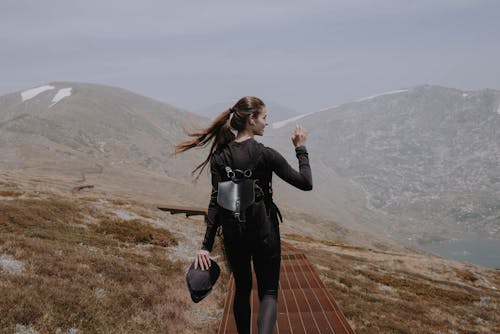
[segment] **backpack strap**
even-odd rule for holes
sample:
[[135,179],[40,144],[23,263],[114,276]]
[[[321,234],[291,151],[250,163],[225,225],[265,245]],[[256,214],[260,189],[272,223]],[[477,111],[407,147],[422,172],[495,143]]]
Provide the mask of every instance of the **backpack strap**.
[[[224,167],[228,181],[219,182],[217,199],[217,203],[222,207],[233,212],[235,218],[240,222],[246,222],[245,210],[256,201],[261,200],[264,196],[263,190],[256,183],[257,179],[252,178],[254,169],[260,160],[261,159],[252,159],[253,163],[251,167],[244,170],[238,169],[234,169],[230,166],[226,165]],[[232,165],[233,163],[233,159],[232,154],[228,154]],[[230,149],[228,153],[232,153]]]

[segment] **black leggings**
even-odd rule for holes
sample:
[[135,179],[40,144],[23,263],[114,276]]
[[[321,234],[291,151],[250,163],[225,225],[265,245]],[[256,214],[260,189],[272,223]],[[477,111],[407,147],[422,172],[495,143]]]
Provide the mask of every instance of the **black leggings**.
[[263,204],[257,204],[247,212],[247,222],[243,225],[230,219],[224,220],[223,229],[225,250],[235,281],[236,289],[233,304],[234,316],[239,334],[250,334],[250,294],[252,287],[251,259],[252,260],[257,281],[259,301],[258,334],[272,333],[277,319],[277,299],[279,280],[281,253],[279,230],[278,222],[271,219],[263,208]]

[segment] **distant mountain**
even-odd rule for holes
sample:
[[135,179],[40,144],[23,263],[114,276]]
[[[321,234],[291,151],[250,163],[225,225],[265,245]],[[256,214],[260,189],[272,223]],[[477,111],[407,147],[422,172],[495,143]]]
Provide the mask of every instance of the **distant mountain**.
[[200,152],[190,152],[175,159],[169,156],[174,145],[187,138],[182,129],[194,124],[206,125],[208,120],[194,114],[123,89],[101,85],[70,82],[55,82],[0,97],[0,168],[7,169],[64,166],[82,168],[90,166],[134,166],[174,178],[184,179],[191,178],[186,172],[187,168],[193,169],[193,160],[200,162],[206,157]]
[[[316,197],[328,202],[333,216],[347,217],[366,226],[382,229],[385,233],[403,239],[416,239],[423,243],[466,231],[486,231],[492,236],[500,237],[500,90],[467,91],[426,85],[371,97],[307,115],[298,121],[309,131],[308,147],[312,164]],[[264,138],[266,143],[288,153],[288,158],[293,161],[289,137],[295,122],[285,123],[281,128],[269,130],[269,138]],[[303,202],[303,198],[295,201],[293,193],[287,196],[286,202]]]
[[[300,115],[300,113],[293,109],[279,104],[273,101],[267,101],[266,99],[265,103],[268,114],[268,121],[271,125],[271,123],[280,121],[294,117]],[[219,114],[231,107],[238,101],[236,100],[230,100],[212,104],[207,106],[195,109],[194,112],[199,115],[213,119]]]
[[[299,116],[295,114],[278,122],[279,126],[269,127],[265,136],[255,138],[279,151],[297,168],[290,136],[296,121],[309,131],[308,147],[313,171],[314,187],[313,192],[300,192],[275,177],[275,200],[291,218],[301,220],[302,214],[320,217],[316,223],[339,234],[341,225],[367,232],[376,231],[403,241],[416,241],[423,243],[452,238],[468,231],[486,231],[490,237],[500,238],[500,92],[492,90],[469,92],[434,86],[421,86],[368,97],[358,101]],[[207,150],[193,150],[177,157],[170,157],[174,144],[188,138],[182,129],[207,126],[209,119],[123,89],[100,85],[69,82],[55,82],[0,97],[0,169],[21,170],[55,170],[57,174],[68,170],[77,175],[105,171],[123,179],[134,172],[137,178],[130,182],[131,189],[138,189],[141,182],[145,194],[175,189],[181,202],[187,199],[206,204],[206,195],[209,191],[209,175],[202,176],[195,195],[190,187],[190,171],[206,158]],[[144,183],[141,179],[146,176],[161,182]],[[268,108],[271,116],[278,108],[269,103]],[[304,222],[303,231],[314,227]]]

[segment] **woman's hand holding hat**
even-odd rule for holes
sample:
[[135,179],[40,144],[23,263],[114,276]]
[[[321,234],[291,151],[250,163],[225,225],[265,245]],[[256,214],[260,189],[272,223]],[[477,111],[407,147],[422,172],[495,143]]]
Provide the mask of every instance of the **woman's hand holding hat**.
[[209,266],[210,268],[211,262],[209,256],[210,252],[206,250],[200,249],[202,250],[199,250],[195,258],[194,265],[195,270],[199,267],[203,270],[208,270]]
[[220,268],[214,260],[210,260],[210,266],[208,270],[196,269],[194,261],[190,266],[186,274],[186,280],[187,286],[191,296],[193,302],[197,303],[204,299],[210,293],[220,274]]

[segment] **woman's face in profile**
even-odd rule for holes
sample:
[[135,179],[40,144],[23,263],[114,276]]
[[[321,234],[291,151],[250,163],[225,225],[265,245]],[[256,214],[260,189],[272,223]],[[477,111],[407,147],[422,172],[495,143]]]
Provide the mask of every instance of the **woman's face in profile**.
[[257,118],[254,118],[255,124],[256,125],[252,127],[254,135],[258,135],[262,136],[264,133],[264,128],[268,125],[267,120],[267,112],[265,106],[258,115]]

